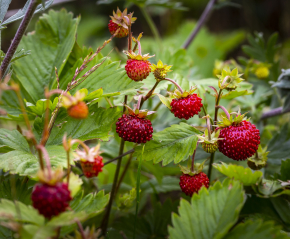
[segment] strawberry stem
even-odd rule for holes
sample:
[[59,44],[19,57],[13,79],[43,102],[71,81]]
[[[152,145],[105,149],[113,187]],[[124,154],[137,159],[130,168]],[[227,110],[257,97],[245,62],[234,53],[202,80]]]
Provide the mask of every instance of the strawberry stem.
[[197,142],[196,147],[194,151],[192,156],[191,167],[191,172],[194,172],[194,161],[197,148],[199,144],[199,142]]
[[141,48],[141,44],[140,41],[136,41],[138,42],[138,55],[142,56]]
[[46,164],[47,170],[48,168],[49,179],[51,179],[52,175],[51,170],[51,166],[50,159],[48,153],[46,149],[43,145],[38,145],[37,148],[40,149],[44,157]]
[[166,80],[171,82],[178,88],[181,93],[183,93],[183,91],[181,87],[173,80],[168,78],[166,78],[162,80]]
[[216,106],[216,108],[221,108],[225,113],[228,119],[230,120],[230,115],[226,108],[222,106]]
[[207,122],[208,136],[209,141],[211,141],[211,129],[210,118],[208,115],[207,120]]
[[140,110],[141,104],[141,100],[142,102],[143,96],[141,95],[139,95],[137,104],[136,109]]

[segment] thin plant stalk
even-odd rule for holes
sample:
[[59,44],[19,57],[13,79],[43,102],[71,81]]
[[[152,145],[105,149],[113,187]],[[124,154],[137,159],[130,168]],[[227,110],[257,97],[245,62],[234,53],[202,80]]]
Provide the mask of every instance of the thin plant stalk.
[[162,46],[160,34],[159,34],[158,30],[151,17],[143,7],[140,7],[140,9],[148,24],[153,34],[155,39],[160,47]]
[[31,0],[31,1],[25,14],[16,33],[8,50],[4,58],[0,68],[0,72],[2,73],[2,77],[4,77],[6,71],[12,58],[13,58],[15,52],[27,28],[31,19],[32,19],[34,12],[37,6],[40,2],[40,0]]
[[174,80],[168,78],[164,78],[166,79],[162,79],[165,80],[170,81],[172,83],[178,88],[181,93],[183,93],[183,91],[180,85],[175,82]]
[[187,49],[195,38],[200,30],[207,20],[210,15],[217,0],[210,0],[207,5],[199,20],[194,29],[186,41],[183,45],[182,48]]

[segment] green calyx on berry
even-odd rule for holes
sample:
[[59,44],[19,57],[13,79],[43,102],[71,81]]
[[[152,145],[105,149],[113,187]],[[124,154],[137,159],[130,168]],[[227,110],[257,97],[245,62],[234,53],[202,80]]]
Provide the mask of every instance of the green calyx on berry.
[[64,175],[62,168],[58,168],[54,170],[51,170],[51,171],[46,168],[43,170],[39,170],[37,174],[38,181],[44,184],[51,185],[49,186],[54,186],[58,183],[61,182]]
[[171,72],[170,67],[171,69],[172,65],[169,65],[163,64],[161,60],[159,60],[157,64],[158,65],[152,64],[151,66],[151,70],[153,73],[155,77],[155,78],[157,81],[164,80],[168,72]]
[[100,150],[100,144],[99,144],[94,147],[89,149],[80,150],[76,150],[75,157],[74,161],[81,161],[88,162],[86,161],[93,162],[94,162],[96,157],[98,157],[102,152]]
[[199,141],[202,145],[202,147],[206,152],[211,153],[215,152],[218,148],[218,140],[222,140],[222,138],[219,138],[220,130],[214,131],[213,131],[210,135],[207,128],[204,133],[204,135],[197,135],[197,136],[199,139]]
[[266,156],[269,154],[269,150],[267,153],[267,147],[263,148],[259,145],[257,152],[251,157],[247,159],[247,163],[250,168],[254,170],[258,170],[266,166],[267,161],[268,157]]
[[136,17],[132,17],[133,15],[133,13],[127,14],[127,9],[125,9],[122,13],[118,7],[117,12],[113,11],[113,16],[110,16],[112,20],[112,22],[116,23],[117,25],[122,27],[126,29],[128,29],[128,25],[129,26],[137,19]]
[[81,91],[77,91],[74,96],[70,96],[70,94],[68,91],[67,96],[65,95],[62,97],[61,102],[62,107],[66,108],[67,109],[68,109],[73,106],[74,106],[83,101],[87,94],[85,93],[87,92]]
[[123,52],[127,55],[129,59],[137,60],[141,61],[145,61],[152,57],[156,56],[155,55],[149,56],[149,53],[148,53],[144,55],[143,55],[139,53],[137,54],[133,52],[129,52],[125,50]]
[[221,89],[225,89],[229,91],[233,91],[234,90],[239,86],[237,85],[245,79],[243,79],[239,77],[243,75],[241,74],[240,73],[239,75],[237,67],[231,71],[230,70],[230,69],[227,70],[223,69],[221,75],[217,75],[218,79],[219,77],[218,84],[219,88]]
[[[237,126],[244,120],[250,120],[246,118],[248,117],[245,117],[245,114],[240,114],[240,112],[236,113],[231,113],[230,118],[230,119],[226,117],[222,116],[222,121],[219,122],[218,125],[219,128],[225,128],[229,126]],[[234,114],[235,116],[232,115]]]
[[194,164],[194,170],[192,171],[190,167],[186,167],[181,165],[179,165],[180,169],[183,174],[187,174],[191,176],[193,176],[200,173],[201,172],[202,172],[204,165],[204,164],[206,161],[206,160],[201,163],[198,163]]
[[138,117],[139,118],[145,118],[150,115],[155,113],[155,111],[150,111],[146,109],[142,110],[139,110],[135,105],[134,109],[131,109],[129,106],[125,105],[125,106],[128,111],[129,115]]
[[185,98],[190,95],[194,93],[197,89],[196,87],[191,87],[190,90],[186,91],[186,90],[182,92],[180,90],[176,89],[173,93],[169,93],[171,97],[171,99],[178,98],[178,99]]

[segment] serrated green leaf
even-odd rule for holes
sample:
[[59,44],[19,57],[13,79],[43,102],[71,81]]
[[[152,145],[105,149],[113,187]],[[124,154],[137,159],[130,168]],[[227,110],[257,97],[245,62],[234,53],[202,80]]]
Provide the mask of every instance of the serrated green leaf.
[[[145,148],[143,156],[143,159],[147,161],[153,161],[153,163],[157,163],[162,161],[162,165],[166,165],[173,161],[174,163],[178,163],[187,159],[194,152],[198,138],[196,135],[201,133],[197,129],[185,123],[180,123],[179,125],[175,124],[168,128],[167,128],[160,132],[153,134],[153,139],[145,144]],[[141,153],[143,146],[137,146],[135,149],[134,156],[139,157]]]
[[83,221],[87,219],[88,218],[88,214],[86,212],[82,211],[78,212],[74,212],[70,211],[71,212],[64,212],[59,215],[54,217],[48,222],[47,222],[46,226],[57,227],[64,226],[68,226],[72,224],[76,223],[76,220]]
[[281,161],[281,169],[280,171],[281,175],[279,179],[283,181],[285,181],[290,180],[290,159],[288,159],[284,161]]
[[[48,100],[44,99],[41,99],[37,101],[35,105],[29,102],[26,103],[26,107],[32,112],[39,116],[42,116],[43,112],[44,114],[46,109],[46,103],[47,105],[46,101]],[[49,101],[49,109],[52,110],[53,110],[53,105],[51,101]]]
[[244,195],[242,184],[240,182],[227,179],[222,183],[217,182],[208,189],[202,187],[198,194],[193,195],[190,203],[183,199],[180,200],[179,215],[172,213],[172,226],[168,226],[169,238],[184,239],[200,239],[223,238],[238,219],[239,213],[243,205]]
[[281,232],[282,227],[278,226],[275,226],[275,223],[271,221],[264,222],[258,219],[254,221],[253,220],[249,220],[243,223],[238,224],[238,225],[224,237],[227,239],[287,239],[289,238],[286,233]]
[[0,152],[8,152],[12,150],[22,150],[27,152],[30,151],[29,148],[29,146],[25,138],[16,130],[0,129]]
[[255,171],[253,172],[250,168],[246,168],[242,166],[235,165],[223,163],[219,164],[216,163],[212,165],[215,168],[220,172],[230,178],[233,178],[240,181],[246,186],[250,186],[259,182],[263,175],[264,174],[260,171]]
[[3,220],[11,220],[11,217],[12,218],[17,221],[28,223],[32,223],[36,225],[43,225],[45,220],[43,216],[38,213],[38,211],[31,206],[27,206],[21,202],[15,201],[15,203],[11,201],[5,199],[1,199],[0,204],[0,219]]
[[12,0],[0,0],[0,22],[2,22],[6,14],[10,4]]
[[[12,173],[17,173],[20,175],[25,175],[34,176],[39,169],[39,162],[38,157],[30,152],[28,152],[21,150],[14,150],[7,153],[0,155],[0,169],[3,169],[5,171],[9,171]],[[66,153],[63,146],[58,146],[52,145],[54,146],[47,146],[46,149],[49,155],[51,164],[54,168],[60,166],[66,168],[67,166]],[[9,159],[9,161],[6,160]]]
[[62,128],[54,127],[48,140],[47,145],[58,145],[62,144],[62,139],[65,133],[70,137],[74,139],[79,139],[83,141],[93,139],[100,139],[104,141],[109,141],[109,133],[111,130],[113,123],[115,123],[120,115],[120,113],[117,108],[111,108],[107,109],[101,108],[93,108],[89,115],[87,119],[82,120],[74,119],[60,119],[56,121],[56,124],[64,123],[60,127]]
[[169,99],[160,94],[157,94],[157,95],[162,103],[169,109],[171,109],[171,107]]
[[23,225],[20,231],[21,238],[26,239],[50,239],[56,236],[57,234],[56,228],[51,226],[38,226],[30,224],[25,224],[27,225]]
[[25,99],[32,103],[36,103],[39,98],[44,98],[44,90],[45,86],[51,87],[56,78],[55,75],[55,66],[58,70],[58,73],[61,74],[63,68],[74,45],[76,32],[79,19],[73,19],[72,14],[63,9],[58,12],[50,10],[48,14],[44,14],[37,23],[35,33],[23,37],[21,42],[19,45],[19,49],[30,49],[32,54],[24,58],[16,60],[13,66],[14,73],[12,77],[13,80],[21,83],[22,89]]

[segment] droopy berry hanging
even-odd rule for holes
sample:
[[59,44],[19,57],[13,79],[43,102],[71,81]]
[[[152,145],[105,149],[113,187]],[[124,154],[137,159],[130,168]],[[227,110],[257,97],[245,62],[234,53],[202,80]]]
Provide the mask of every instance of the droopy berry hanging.
[[61,170],[57,170],[52,172],[50,178],[46,171],[39,171],[38,175],[40,182],[34,186],[31,197],[33,206],[35,208],[39,211],[39,213],[43,215],[47,218],[52,218],[50,217],[56,216],[65,211],[69,205],[69,201],[71,201],[71,197],[70,192],[66,183],[60,182],[63,175]]
[[187,120],[200,112],[202,105],[203,107],[202,100],[196,93],[192,93],[197,89],[195,88],[196,89],[192,89],[189,91],[185,91],[182,93],[176,89],[173,95],[174,99],[173,98],[170,104],[171,108],[171,111],[174,115],[176,117],[183,119],[183,118]]
[[247,120],[243,120],[244,116],[239,114],[233,118],[232,114],[230,119],[224,117],[222,122],[219,125],[220,133],[219,138],[222,138],[222,140],[219,140],[219,151],[223,153],[226,156],[235,160],[245,160],[255,154],[256,150],[257,150],[260,143],[260,139],[259,130],[252,124]]
[[109,30],[112,35],[115,34],[118,29],[119,29],[119,31],[115,37],[120,38],[126,37],[128,35],[129,31],[128,27],[138,18],[132,17],[134,13],[127,14],[127,9],[126,9],[122,12],[121,12],[118,7],[116,14],[114,10],[113,12],[113,16],[109,16],[111,17],[111,19],[108,25]]
[[101,156],[100,155],[101,152],[99,151],[100,147],[100,145],[95,146],[97,147],[91,148],[86,148],[83,150],[77,150],[75,156],[76,156],[74,160],[76,161],[80,161],[82,169],[84,174],[87,178],[96,177],[97,177],[100,172],[102,172],[102,169],[104,165],[103,161],[103,157]]
[[155,112],[149,112],[145,110],[141,111],[137,109],[133,111],[133,110],[128,107],[127,108],[129,113],[127,114],[122,114],[124,115],[120,118],[119,118],[116,124],[116,131],[120,137],[124,139],[126,141],[137,143],[146,143],[146,142],[151,140],[152,138],[153,129],[152,124],[150,120],[146,119],[146,116],[151,114]]
[[74,96],[64,95],[62,98],[62,106],[66,108],[69,116],[76,119],[83,119],[87,118],[89,112],[88,107],[84,101],[83,103],[83,100],[85,96],[86,95],[78,91]]
[[206,174],[202,172],[204,161],[203,163],[199,164],[201,163],[194,164],[194,168],[192,169],[180,165],[181,171],[184,173],[180,176],[180,180],[179,184],[181,189],[186,195],[191,196],[195,193],[199,193],[198,192],[203,186],[207,188],[209,187],[209,180]]
[[126,62],[125,69],[129,78],[137,82],[146,79],[151,71],[151,63],[147,60],[155,55],[149,57],[149,53],[144,55],[142,55],[141,50],[141,45],[139,41],[138,42],[138,54],[135,53],[131,51],[132,52],[124,51],[124,52],[128,57],[127,64]]

